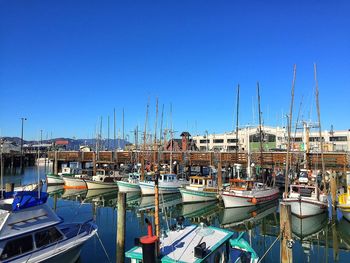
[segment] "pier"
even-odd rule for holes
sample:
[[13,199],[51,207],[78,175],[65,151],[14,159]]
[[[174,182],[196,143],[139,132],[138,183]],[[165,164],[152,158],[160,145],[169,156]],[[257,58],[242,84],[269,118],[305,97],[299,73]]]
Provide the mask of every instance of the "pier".
[[[193,151],[179,152],[160,152],[149,150],[151,151],[101,151],[97,153],[93,152],[69,151],[64,151],[48,152],[48,158],[53,161],[57,162],[59,167],[60,163],[75,162],[87,163],[96,161],[97,164],[107,164],[116,165],[133,163],[137,162],[140,163],[142,159],[151,163],[168,163],[172,160],[183,166],[217,166],[219,162],[223,166],[232,166],[236,164],[248,165],[248,154],[245,152],[234,153],[236,152],[197,152]],[[350,159],[346,153],[341,153],[330,152],[324,153],[325,169],[332,170],[338,172],[343,172],[350,171],[349,165]],[[264,168],[284,167],[286,162],[286,152],[262,152]],[[306,161],[308,162],[310,167],[321,167],[321,155],[317,153],[310,153]],[[291,152],[290,157],[293,164],[303,159],[304,152]],[[261,154],[258,152],[251,153],[251,162],[256,164],[260,163]]]

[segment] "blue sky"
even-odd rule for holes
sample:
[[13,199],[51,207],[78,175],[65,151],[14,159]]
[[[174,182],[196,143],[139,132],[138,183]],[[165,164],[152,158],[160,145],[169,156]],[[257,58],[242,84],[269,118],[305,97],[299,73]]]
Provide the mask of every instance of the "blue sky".
[[103,117],[103,135],[107,136],[107,119],[109,114],[112,128],[113,108],[117,111],[117,130],[121,129],[122,108],[125,108],[125,132],[131,136],[130,132],[138,124],[143,131],[148,97],[150,101],[149,132],[154,129],[156,96],[165,108],[163,127],[170,124],[169,108],[171,103],[173,109],[172,118],[174,130],[180,132],[186,130],[193,134],[218,133],[232,130],[234,126],[234,113],[237,83],[241,87],[240,110],[240,125],[257,123],[257,106],[256,81],[260,82],[262,111],[265,125],[282,125],[286,121],[282,117],[289,110],[293,65],[297,65],[294,116],[296,117],[303,96],[301,113],[304,119],[316,119],[316,110],[313,96],[315,85],[313,74],[313,63],[317,62],[322,124],[324,129],[329,129],[332,123],[337,130],[349,128],[350,38],[350,1],[181,1],[93,1],[89,0],[75,1],[9,1],[0,0],[0,122],[1,136],[20,136],[21,117],[26,117],[24,139],[38,139],[42,129],[44,136],[89,138],[94,137],[99,118]]

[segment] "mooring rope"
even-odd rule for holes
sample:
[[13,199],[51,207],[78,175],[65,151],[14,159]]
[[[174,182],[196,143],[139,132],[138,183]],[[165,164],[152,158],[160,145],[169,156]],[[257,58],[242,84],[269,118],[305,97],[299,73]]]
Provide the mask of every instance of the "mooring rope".
[[98,232],[96,232],[96,235],[98,239],[105,254],[108,260],[108,262],[112,263],[111,262],[111,261],[105,248],[103,244],[101,239],[100,238],[98,234]]
[[265,252],[261,258],[259,259],[258,263],[260,263],[264,258],[267,254],[272,248],[277,241],[281,238],[282,232],[282,230],[280,234],[279,234],[275,240],[271,245]]

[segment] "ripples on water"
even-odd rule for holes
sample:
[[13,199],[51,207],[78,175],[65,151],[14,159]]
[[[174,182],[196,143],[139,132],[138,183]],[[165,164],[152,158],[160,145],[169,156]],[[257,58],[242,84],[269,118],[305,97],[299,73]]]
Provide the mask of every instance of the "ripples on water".
[[[209,224],[233,230],[237,233],[244,231],[246,239],[261,257],[279,234],[279,224],[278,203],[272,203],[256,209],[249,208],[229,209],[223,209],[222,205],[214,202],[191,204],[181,204],[181,194],[160,197],[161,205],[162,226],[166,226],[166,220],[170,225],[175,223],[175,218],[182,214],[188,223],[198,224],[202,220]],[[64,191],[62,187],[55,187],[48,188],[50,194],[49,203],[52,208],[56,207],[56,213],[68,222],[82,221],[94,218],[99,228],[98,233],[111,261],[116,262],[117,199],[117,191],[105,190],[68,190]],[[327,214],[323,214],[301,220],[296,217],[292,216],[292,227],[295,243],[293,247],[293,256],[294,262],[350,262],[350,223],[342,217],[340,210],[333,225]],[[154,197],[142,197],[138,195],[132,194],[127,196],[126,231],[125,248],[127,250],[133,247],[135,238],[146,234],[148,228],[144,222],[145,216],[152,220]],[[83,246],[79,262],[85,263],[90,262],[109,262],[97,238],[93,238]],[[26,184],[37,182],[38,174],[41,179],[45,179],[45,168],[28,167],[23,175],[6,175],[3,182],[13,182],[17,185]],[[262,262],[279,262],[280,254],[279,242],[277,242]],[[338,251],[332,248],[339,246]],[[336,237],[336,242],[331,241]]]

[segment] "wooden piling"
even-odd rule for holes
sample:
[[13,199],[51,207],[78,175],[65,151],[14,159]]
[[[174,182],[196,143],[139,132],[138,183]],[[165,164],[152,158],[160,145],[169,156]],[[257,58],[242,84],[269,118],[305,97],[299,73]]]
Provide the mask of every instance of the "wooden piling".
[[55,151],[54,156],[54,169],[53,173],[57,175],[58,173],[58,153],[59,152]]
[[218,166],[217,177],[218,178],[217,181],[219,190],[222,189],[222,169],[221,162],[218,162]]
[[92,162],[93,160],[93,175],[96,175],[96,169],[97,171],[96,162],[96,154],[94,150],[93,155],[92,160],[93,158]]
[[293,262],[293,259],[292,248],[289,248],[288,245],[289,241],[292,240],[292,236],[291,217],[291,205],[283,202],[281,202],[280,205],[280,220],[281,242],[281,251],[280,249],[281,257],[281,262],[284,263],[288,263]]
[[337,194],[336,196],[337,190],[337,185],[336,178],[334,173],[332,173],[330,177],[330,186],[332,202],[332,206],[335,208],[336,204],[336,200]]
[[117,235],[116,262],[119,263],[124,263],[125,261],[125,227],[126,207],[126,193],[120,192],[118,192],[118,206],[117,227]]

